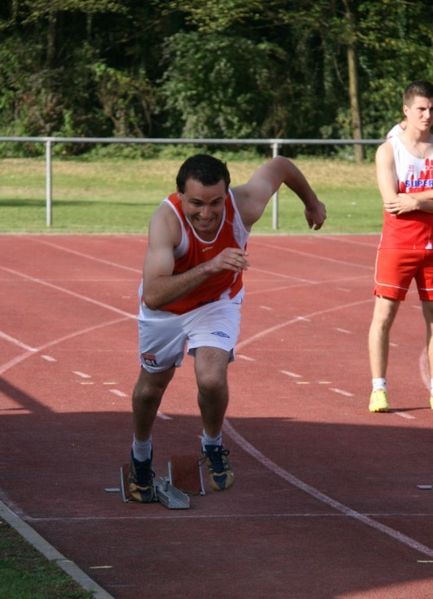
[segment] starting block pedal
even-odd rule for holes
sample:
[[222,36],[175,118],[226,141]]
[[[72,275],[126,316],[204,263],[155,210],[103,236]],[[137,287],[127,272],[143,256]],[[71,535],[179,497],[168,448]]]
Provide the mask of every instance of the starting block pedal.
[[[155,496],[155,501],[160,503],[169,509],[186,509],[190,508],[190,499],[189,495],[204,495],[205,493],[201,469],[201,465],[197,455],[172,456],[168,464],[168,470],[167,475],[159,478],[154,481]],[[120,469],[120,489],[122,498],[124,502],[134,501],[128,491],[128,478],[129,464],[124,464]]]
[[168,475],[171,483],[176,487],[189,495],[205,495],[205,492],[201,467],[201,459],[195,454],[189,454],[185,455],[173,455],[168,463]]

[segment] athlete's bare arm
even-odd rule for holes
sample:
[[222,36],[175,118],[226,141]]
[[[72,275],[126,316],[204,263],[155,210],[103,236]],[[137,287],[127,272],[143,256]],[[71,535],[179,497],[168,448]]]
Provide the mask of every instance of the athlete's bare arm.
[[379,190],[383,201],[384,209],[388,212],[393,213],[397,213],[396,205],[398,202],[398,181],[396,171],[393,151],[391,143],[388,141],[380,145],[376,153],[376,173]]
[[427,212],[433,212],[433,189],[419,192],[412,194],[398,193],[398,182],[395,167],[394,156],[391,144],[387,141],[377,149],[376,157],[377,179],[385,210],[390,213],[397,215],[419,210]]
[[151,309],[157,309],[191,292],[213,274],[226,270],[237,272],[244,270],[249,266],[244,251],[238,248],[227,248],[214,258],[183,273],[173,274],[175,262],[174,255],[174,249],[180,242],[180,227],[176,217],[173,212],[168,206],[162,205],[157,210],[150,221],[148,240],[148,246],[145,258],[143,272],[143,298],[147,307]]
[[326,218],[326,207],[319,200],[302,173],[292,162],[285,158],[278,156],[269,161],[257,169],[248,182],[233,189],[234,196],[243,221],[246,228],[250,229],[253,225],[262,215],[273,194],[284,184],[292,190],[301,200],[305,206],[305,217],[310,228],[320,229]]

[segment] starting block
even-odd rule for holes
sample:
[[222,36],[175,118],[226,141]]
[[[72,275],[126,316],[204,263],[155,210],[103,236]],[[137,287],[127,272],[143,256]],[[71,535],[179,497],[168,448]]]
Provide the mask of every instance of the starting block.
[[190,454],[186,455],[173,455],[168,463],[168,474],[171,484],[189,495],[205,495],[204,485],[201,466],[202,464],[200,458],[195,454]]
[[[155,497],[155,502],[159,502],[165,507],[169,509],[186,509],[190,508],[190,495],[205,495],[200,461],[197,455],[173,455],[168,463],[167,475],[160,477],[154,481]],[[128,490],[128,476],[129,464],[124,464],[120,470],[120,489],[123,501],[128,502],[132,500]]]

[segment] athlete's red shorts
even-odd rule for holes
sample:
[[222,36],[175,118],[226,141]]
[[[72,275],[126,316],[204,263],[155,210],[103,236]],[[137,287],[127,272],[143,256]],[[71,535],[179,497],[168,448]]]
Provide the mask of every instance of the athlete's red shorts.
[[375,280],[374,295],[381,296],[396,300],[404,300],[411,283],[412,279],[415,279],[418,291],[419,297],[421,301],[433,301],[433,250],[380,249],[377,253],[375,272]]

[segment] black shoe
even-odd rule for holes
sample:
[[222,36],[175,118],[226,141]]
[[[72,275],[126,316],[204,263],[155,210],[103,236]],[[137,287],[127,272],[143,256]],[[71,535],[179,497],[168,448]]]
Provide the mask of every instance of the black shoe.
[[153,480],[155,475],[154,471],[152,469],[152,457],[144,462],[135,459],[131,449],[131,457],[128,475],[128,489],[130,498],[134,501],[145,503],[151,503],[157,501],[156,493]]

